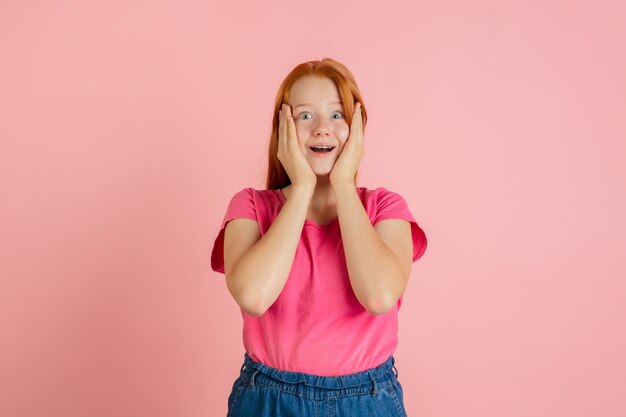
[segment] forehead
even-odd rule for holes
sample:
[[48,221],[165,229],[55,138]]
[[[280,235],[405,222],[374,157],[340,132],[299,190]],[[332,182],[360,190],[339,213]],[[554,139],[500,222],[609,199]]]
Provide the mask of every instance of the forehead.
[[290,101],[293,106],[295,106],[301,103],[322,104],[326,104],[327,102],[340,101],[339,93],[334,81],[328,78],[322,78],[311,76],[306,76],[295,81],[290,90]]

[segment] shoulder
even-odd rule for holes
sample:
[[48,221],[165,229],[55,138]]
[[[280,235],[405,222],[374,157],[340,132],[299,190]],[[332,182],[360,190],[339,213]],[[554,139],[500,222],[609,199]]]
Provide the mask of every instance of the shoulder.
[[229,206],[234,210],[244,210],[248,212],[255,212],[259,218],[269,216],[280,207],[281,203],[280,194],[280,190],[262,189],[257,189],[253,187],[245,187],[236,192],[232,197]]
[[245,187],[234,193],[232,197],[233,200],[246,200],[250,201],[265,200],[272,197],[270,195],[274,194],[274,190],[258,189],[253,188],[255,187]]
[[230,206],[244,205],[248,204],[253,203],[255,196],[254,189],[251,187],[245,187],[236,192],[231,196],[230,201]]
[[256,189],[252,187],[247,187],[240,191],[240,193],[243,193],[258,203],[261,203],[269,207],[275,205],[280,202],[280,195],[281,191],[272,189]]
[[275,194],[281,190],[263,189],[257,189],[253,187],[244,187],[235,193],[235,195],[244,195],[257,198],[267,198]]
[[379,186],[381,187],[370,188],[362,187],[358,187],[360,190],[361,199],[365,202],[373,203],[376,205],[390,201],[405,201],[401,194],[397,192],[386,187]]
[[381,220],[391,218],[401,218],[412,219],[408,204],[404,197],[398,192],[387,187],[380,187],[370,188],[364,188],[362,192],[362,200],[365,207],[369,214],[373,224]]
[[414,217],[405,198],[398,192],[385,187],[378,187],[373,189],[364,191],[370,198],[370,209],[373,214],[373,219],[372,223],[375,225],[382,220],[387,220],[396,219],[408,221],[411,226],[411,233],[414,247],[412,260],[415,261],[421,257],[425,251],[427,244],[425,233]]
[[235,192],[234,196],[241,197],[253,197],[256,191],[253,187],[245,187],[239,190],[240,191]]

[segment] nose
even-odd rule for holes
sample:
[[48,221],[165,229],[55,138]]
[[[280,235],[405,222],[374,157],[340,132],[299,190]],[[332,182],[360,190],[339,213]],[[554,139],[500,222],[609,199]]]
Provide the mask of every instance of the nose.
[[325,120],[320,120],[317,125],[313,132],[314,136],[321,136],[319,135],[329,136],[330,134],[330,129],[328,125],[329,122]]

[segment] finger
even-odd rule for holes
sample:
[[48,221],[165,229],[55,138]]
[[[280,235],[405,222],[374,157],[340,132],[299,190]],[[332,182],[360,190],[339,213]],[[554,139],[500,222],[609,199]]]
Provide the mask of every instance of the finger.
[[360,113],[359,110],[359,103],[358,101],[355,105],[353,112],[353,115],[350,128],[352,131],[353,127],[355,127],[358,122],[358,118]]
[[283,144],[285,145],[286,149],[288,149],[290,145],[289,132],[289,121],[288,116],[287,105],[283,103],[282,107],[283,127]]
[[353,115],[351,119],[349,130],[349,135],[347,139],[346,144],[351,141],[350,140],[352,136],[353,138],[354,133],[353,132],[355,131],[357,123],[357,106],[355,103],[355,107],[353,111]]
[[361,132],[363,124],[362,123],[362,110],[361,103],[359,102],[357,102],[357,106],[355,106],[356,115],[357,123],[357,127]]
[[290,145],[296,146],[298,145],[297,134],[291,111],[290,105],[286,105],[287,111],[287,129],[292,142]]
[[280,112],[281,120],[281,124],[283,136],[283,142],[285,143],[287,142],[287,138],[286,133],[287,133],[288,121],[286,117],[287,116],[285,108],[285,107],[284,103],[283,105]]
[[278,139],[279,149],[284,149],[286,144],[285,133],[286,135],[284,112],[281,105],[281,110],[279,110],[279,137]]
[[280,143],[282,128],[283,120],[282,116],[282,112],[279,108],[278,114],[279,124],[278,129],[279,137],[278,135],[279,143]]

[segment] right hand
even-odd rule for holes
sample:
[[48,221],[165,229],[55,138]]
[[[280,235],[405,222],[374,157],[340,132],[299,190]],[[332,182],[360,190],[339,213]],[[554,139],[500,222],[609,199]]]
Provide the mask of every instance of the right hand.
[[318,178],[311,168],[306,158],[306,150],[304,146],[299,144],[294,121],[291,112],[291,108],[288,104],[284,104],[279,112],[279,124],[277,157],[282,164],[290,179],[292,184],[295,186],[303,185],[315,187]]

